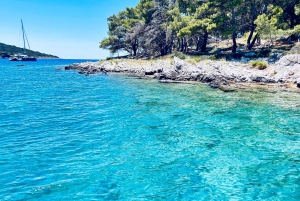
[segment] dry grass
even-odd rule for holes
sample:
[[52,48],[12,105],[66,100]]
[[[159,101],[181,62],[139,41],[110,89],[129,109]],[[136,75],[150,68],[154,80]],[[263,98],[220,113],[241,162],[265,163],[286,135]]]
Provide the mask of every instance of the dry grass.
[[[213,60],[220,60],[222,61],[227,59],[224,58],[218,59],[214,56],[204,55],[194,56],[188,55],[181,53],[174,53],[172,54],[161,57],[156,57],[149,59],[114,59],[108,60],[110,62],[117,65],[123,62],[126,62],[126,65],[131,66],[137,66],[152,65],[158,61],[159,60],[170,63],[170,64],[173,63],[174,55],[179,54],[184,55],[185,61],[193,65],[195,65],[198,63],[205,62],[209,62]],[[274,46],[269,50],[281,52],[285,54],[292,54],[299,53],[300,51],[300,42],[292,44],[288,44],[279,40],[274,42]],[[227,49],[232,47],[232,40],[225,40],[218,43],[211,43],[208,45],[208,49],[214,49],[210,52],[214,52],[218,49]],[[246,45],[247,37],[243,36],[245,37],[239,38],[237,39],[237,43],[240,45]],[[260,48],[256,47],[254,47],[252,51],[259,52]],[[266,44],[268,42],[265,40],[261,40],[262,44]],[[101,63],[107,60],[101,60],[99,61]],[[226,51],[230,53],[230,50]]]
[[149,63],[149,60],[134,59],[127,59],[126,62],[127,64],[134,65],[144,65]]

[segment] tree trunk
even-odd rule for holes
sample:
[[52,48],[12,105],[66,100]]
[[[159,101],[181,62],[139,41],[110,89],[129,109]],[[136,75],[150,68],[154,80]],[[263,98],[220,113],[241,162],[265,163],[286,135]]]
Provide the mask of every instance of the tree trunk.
[[208,33],[206,30],[205,32],[202,45],[201,48],[201,52],[206,52],[207,43],[208,39]]
[[137,55],[137,45],[135,43],[133,46],[132,44],[133,56],[135,56]]
[[174,46],[174,42],[173,40],[169,46],[168,52],[169,51],[168,53],[171,54],[173,53],[173,51],[175,44]]
[[180,52],[184,52],[184,38],[182,38],[181,41],[181,48]]
[[[291,29],[294,29],[295,25],[296,13],[295,15],[295,10],[294,8],[292,14],[291,12],[290,26]],[[296,40],[296,35],[294,34],[291,35],[291,40],[294,41]]]
[[232,34],[233,47],[232,45],[232,53],[236,53],[237,47],[236,38],[236,34],[234,31]]
[[184,40],[184,45],[183,52],[186,53],[187,51],[187,41],[185,37]]
[[247,40],[247,49],[250,50],[252,49],[253,45],[250,45],[254,42],[251,43],[251,40],[253,36],[256,26],[255,25],[253,21],[252,24],[249,36]]
[[168,54],[169,46],[167,45],[165,45],[164,50],[164,55],[167,55]]
[[180,51],[181,44],[180,40],[181,42],[180,38],[177,38],[177,51]]
[[258,38],[258,34],[256,34],[252,42],[251,42],[249,47],[248,50],[251,50],[253,47],[255,43]]
[[199,51],[201,43],[199,42],[201,42],[200,37],[197,37],[196,47],[196,51]]
[[160,50],[161,56],[162,56],[166,55],[164,53],[164,48],[161,48]]
[[[236,53],[237,46],[236,39],[236,32],[234,31],[233,30],[232,37],[233,44],[232,49],[232,53]],[[236,23],[234,7],[232,7],[231,11],[232,17],[231,21],[231,25],[235,30]]]
[[160,49],[161,56],[163,56],[167,55],[168,49],[168,45],[162,45],[161,44]]

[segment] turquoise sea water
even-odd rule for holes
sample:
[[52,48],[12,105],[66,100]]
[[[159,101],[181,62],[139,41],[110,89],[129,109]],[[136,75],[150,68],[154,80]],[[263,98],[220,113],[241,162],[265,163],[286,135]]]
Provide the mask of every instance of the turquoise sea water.
[[300,200],[300,94],[286,93],[266,93],[261,91],[226,93],[212,89],[204,85],[176,84],[161,84],[154,80],[143,80],[121,75],[102,75],[85,77],[73,71],[59,71],[59,67],[76,62],[75,60],[40,60],[20,66],[16,63],[0,59],[0,185],[0,200],[273,200]]

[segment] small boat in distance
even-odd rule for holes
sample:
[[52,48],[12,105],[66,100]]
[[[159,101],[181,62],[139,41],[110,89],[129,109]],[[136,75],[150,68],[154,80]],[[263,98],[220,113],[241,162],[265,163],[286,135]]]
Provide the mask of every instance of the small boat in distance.
[[[31,57],[26,54],[26,44],[27,41],[28,48],[30,51],[30,46],[28,41],[26,33],[23,25],[23,21],[21,20],[22,29],[23,37],[23,43],[24,45],[23,50],[24,50],[23,54],[16,54],[9,59],[11,61],[36,61],[38,60],[34,57]],[[24,41],[26,40],[26,42]]]
[[16,54],[14,56],[10,57],[10,59],[8,60],[13,61],[36,61],[38,60],[34,57],[29,57],[28,55]]

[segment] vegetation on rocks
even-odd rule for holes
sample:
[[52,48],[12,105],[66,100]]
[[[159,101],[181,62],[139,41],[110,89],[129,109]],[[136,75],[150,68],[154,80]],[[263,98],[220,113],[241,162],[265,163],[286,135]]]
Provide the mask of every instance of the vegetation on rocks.
[[267,63],[264,61],[257,60],[253,60],[252,62],[251,60],[251,64],[253,67],[257,67],[259,70],[263,70],[267,68]]
[[128,8],[108,18],[108,37],[104,39],[100,42],[100,47],[108,50],[112,53],[127,53],[135,58],[152,57],[168,55],[174,52],[181,52],[186,54],[201,55],[219,55],[218,58],[225,52],[231,52],[233,58],[238,57],[241,51],[252,51],[256,48],[265,47],[269,49],[273,48],[278,45],[277,40],[282,39],[287,43],[295,42],[300,32],[300,5],[299,0],[234,0],[230,1],[226,0],[140,0],[137,6],[133,8]]

